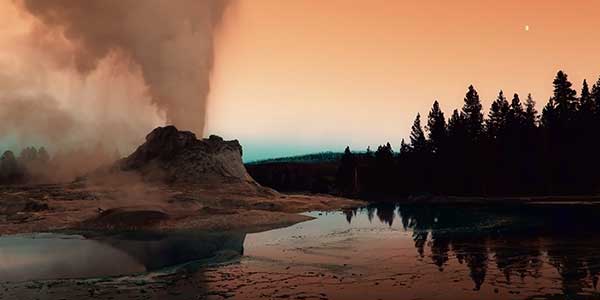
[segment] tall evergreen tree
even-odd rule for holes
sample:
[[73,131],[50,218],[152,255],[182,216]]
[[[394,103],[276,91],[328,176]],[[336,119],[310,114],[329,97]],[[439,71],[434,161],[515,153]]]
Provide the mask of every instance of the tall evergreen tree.
[[535,107],[536,104],[531,95],[529,93],[525,102],[525,108],[523,120],[521,137],[522,149],[518,149],[521,151],[520,170],[518,171],[520,175],[519,182],[521,186],[520,193],[526,193],[533,190],[539,190],[539,184],[542,182],[540,174],[542,171],[539,164],[541,156],[538,150],[543,148],[540,144],[542,140],[540,136],[538,127],[539,121],[539,117],[538,112]]
[[380,145],[375,153],[375,157],[382,160],[387,161],[389,161],[393,159],[394,155],[394,153],[390,143],[389,142],[384,145]]
[[411,128],[410,139],[411,145],[414,151],[418,153],[423,153],[426,149],[426,141],[425,136],[423,130],[421,126],[420,118],[420,114],[417,114],[417,115]]
[[578,104],[578,111],[584,115],[589,114],[591,114],[594,108],[593,102],[590,91],[589,87],[586,80],[584,79],[582,86],[582,90],[580,96]]
[[524,122],[527,128],[534,128],[537,126],[538,118],[539,118],[538,113],[535,107],[535,102],[533,99],[531,94],[528,94],[528,96],[525,103],[525,118]]
[[494,102],[492,102],[488,116],[487,124],[488,136],[493,139],[498,139],[501,134],[503,134],[506,128],[509,110],[509,104],[504,95],[501,89],[497,98]]
[[411,146],[406,143],[404,139],[401,140],[401,141],[399,153],[402,154],[407,154],[411,152]]
[[577,117],[574,121],[576,130],[580,132],[579,138],[581,139],[580,143],[587,143],[589,139],[593,139],[595,138],[593,133],[595,133],[594,114],[595,106],[586,80],[584,80],[582,86],[580,97],[578,103]]
[[463,115],[459,111],[455,109],[448,122],[448,135],[454,143],[458,143],[460,139],[464,137],[465,133],[465,119]]
[[568,76],[563,71],[559,71],[556,76],[553,82],[554,87],[553,100],[556,106],[556,112],[560,122],[565,123],[572,119],[576,110],[577,106],[576,91],[570,87],[572,87],[572,83],[568,80]]
[[385,145],[379,146],[375,154],[375,173],[377,178],[375,183],[377,188],[379,192],[389,193],[393,187],[395,182],[394,173],[395,169],[394,158],[394,153],[392,148],[389,142]]
[[347,146],[344,151],[344,154],[342,156],[342,162],[350,161],[353,160],[353,155],[349,147],[350,146]]
[[340,191],[345,195],[351,195],[356,193],[357,187],[357,162],[355,156],[347,145],[341,159],[337,174],[337,186]]
[[[572,191],[576,184],[576,179],[577,174],[576,167],[579,164],[572,162],[573,158],[579,155],[574,151],[580,142],[580,127],[577,116],[577,106],[576,91],[572,89],[572,84],[568,80],[567,75],[560,70],[553,81],[554,89],[553,95],[543,111],[542,118],[545,140],[544,146],[547,151],[543,154],[546,166],[550,168],[546,171],[549,175],[548,186],[551,192],[559,190],[563,192]],[[565,142],[567,138],[569,142]]]
[[589,176],[589,182],[592,187],[591,192],[599,192],[595,187],[597,183],[593,181],[599,180],[597,176],[593,176],[592,174],[596,174],[598,169],[600,169],[600,158],[596,154],[600,149],[600,141],[596,136],[600,128],[600,77],[596,82],[592,87],[590,95],[590,100],[592,103],[592,119],[590,123],[590,126],[587,131],[587,135],[590,142],[584,146],[588,148],[588,153],[591,157],[591,162],[586,164],[592,171]]
[[514,132],[518,130],[523,127],[522,126],[524,122],[525,117],[525,113],[521,102],[518,94],[515,93],[511,102],[507,119],[508,127],[512,128]]
[[437,99],[433,104],[431,111],[429,112],[427,125],[426,128],[428,132],[428,137],[432,152],[435,153],[439,153],[443,146],[446,140],[447,134],[446,122],[444,115],[440,108]]
[[461,194],[465,187],[466,183],[465,175],[469,172],[464,166],[468,159],[467,156],[466,151],[468,147],[473,144],[468,137],[465,124],[466,122],[464,114],[455,109],[452,114],[448,122],[448,137],[446,161],[442,165],[446,170],[452,174],[443,185],[447,187],[448,192],[454,194]]
[[548,102],[544,107],[542,111],[541,121],[541,125],[546,129],[554,128],[556,124],[558,119],[558,115],[557,110],[555,106],[555,101],[551,97]]
[[590,97],[594,105],[595,110],[594,108],[595,115],[600,115],[600,78],[599,78],[592,88]]
[[507,118],[507,131],[504,140],[505,145],[500,146],[503,152],[501,161],[504,165],[499,168],[504,171],[503,178],[503,184],[499,186],[502,190],[504,184],[508,184],[513,187],[514,192],[520,192],[524,182],[527,179],[525,175],[526,171],[523,165],[525,164],[527,148],[526,143],[527,143],[528,133],[525,129],[525,113],[518,94],[515,93],[511,102],[509,112]]
[[483,120],[482,107],[479,96],[475,88],[471,85],[468,90],[464,99],[464,104],[462,110],[464,116],[466,132],[470,140],[476,142],[481,138],[483,131]]

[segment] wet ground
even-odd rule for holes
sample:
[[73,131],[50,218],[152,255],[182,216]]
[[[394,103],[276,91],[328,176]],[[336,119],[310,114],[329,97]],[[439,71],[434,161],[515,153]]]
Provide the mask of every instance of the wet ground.
[[[77,237],[46,237],[66,240],[44,248],[39,245],[40,236],[0,237],[0,299],[284,299],[600,299],[596,286],[600,274],[600,210],[591,205],[539,205],[501,207],[459,206],[373,205],[343,212],[313,212],[308,214],[316,219],[285,228],[250,234],[232,233],[186,233],[162,236],[126,235],[88,239]],[[86,249],[98,249],[91,252],[87,260],[82,252]],[[92,279],[63,279],[76,277],[96,277]],[[128,276],[105,277],[124,273],[133,274]]]

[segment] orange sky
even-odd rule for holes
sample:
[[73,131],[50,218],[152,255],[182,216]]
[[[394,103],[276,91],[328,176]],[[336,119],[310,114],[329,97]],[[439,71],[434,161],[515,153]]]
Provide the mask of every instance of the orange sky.
[[359,150],[389,141],[397,149],[401,138],[406,137],[416,113],[426,114],[434,99],[439,99],[446,115],[450,115],[451,109],[460,107],[468,85],[473,84],[478,89],[486,110],[501,88],[508,96],[517,91],[523,98],[531,91],[540,109],[551,93],[551,82],[557,70],[564,69],[579,90],[583,77],[594,83],[600,74],[600,41],[598,37],[600,1],[587,0],[565,1],[511,1],[461,0],[452,1],[316,0],[235,0],[226,15],[218,40],[216,68],[213,75],[208,117],[207,133],[218,133],[231,138],[239,138],[249,151],[246,159],[319,150],[341,150],[346,143]]
[[[479,92],[486,110],[501,88],[509,98],[516,91],[524,98],[531,91],[540,111],[550,95],[552,79],[559,69],[566,70],[578,90],[584,77],[592,83],[600,76],[599,0],[560,1],[556,0],[507,1],[465,0],[444,1],[360,0],[232,0],[217,36],[216,60],[212,78],[205,136],[212,133],[240,140],[244,145],[244,160],[328,150],[342,151],[346,144],[359,151],[390,141],[396,150],[402,138],[406,138],[417,111],[425,116],[435,99],[439,99],[447,118],[453,108],[460,108],[468,85],[473,83]],[[101,141],[117,144],[124,154],[135,147],[149,130],[165,121],[164,114],[152,105],[139,70],[134,66],[121,64],[113,55],[103,59],[96,70],[83,79],[74,71],[63,66],[66,62],[53,59],[70,45],[66,40],[30,38],[37,32],[32,17],[19,12],[12,1],[0,1],[0,96],[14,93],[50,95],[58,103],[57,107],[71,115],[81,137],[95,137]],[[4,138],[0,143],[4,147],[49,144],[47,140]],[[62,134],[65,138],[62,144],[81,144],[87,140],[72,138],[77,134]]]

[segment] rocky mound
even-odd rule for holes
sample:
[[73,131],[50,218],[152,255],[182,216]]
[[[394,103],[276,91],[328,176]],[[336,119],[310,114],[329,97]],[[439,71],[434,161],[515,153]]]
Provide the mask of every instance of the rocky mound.
[[117,208],[113,208],[102,212],[96,217],[82,223],[81,228],[97,229],[126,228],[130,229],[133,228],[148,227],[169,219],[169,215],[160,208],[140,207],[121,207]]
[[212,135],[207,139],[198,140],[193,132],[185,131],[179,131],[175,126],[157,127],[147,135],[145,143],[129,156],[119,162],[120,169],[124,171],[130,171],[134,170],[140,172],[146,179],[163,181],[171,183],[245,183],[257,185],[247,172],[242,161],[242,148],[237,140],[225,141],[220,137]]

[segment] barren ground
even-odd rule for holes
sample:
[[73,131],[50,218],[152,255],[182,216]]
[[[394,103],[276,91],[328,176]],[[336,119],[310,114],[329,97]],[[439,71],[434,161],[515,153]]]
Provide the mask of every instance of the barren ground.
[[304,211],[341,209],[361,205],[359,201],[322,195],[284,195],[267,188],[253,186],[249,187],[247,183],[234,183],[223,185],[195,185],[191,184],[181,185],[147,184],[129,175],[116,175],[112,178],[95,181],[90,180],[66,184],[19,186],[0,186],[0,235],[35,232],[43,232],[67,230],[135,230],[139,229],[163,231],[185,229],[220,231],[237,230],[252,232],[290,225],[310,218],[297,214]]

